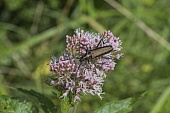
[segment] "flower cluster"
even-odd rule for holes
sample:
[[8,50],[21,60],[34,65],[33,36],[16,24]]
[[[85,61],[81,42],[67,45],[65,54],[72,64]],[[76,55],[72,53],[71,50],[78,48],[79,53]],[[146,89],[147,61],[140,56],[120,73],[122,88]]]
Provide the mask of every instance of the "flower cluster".
[[[65,98],[69,96],[70,94],[72,98],[73,96],[74,101],[80,100],[81,93],[82,94],[87,94],[89,93],[93,95],[97,95],[101,98],[101,94],[103,94],[102,88],[104,80],[105,76],[106,78],[105,72],[112,70],[114,70],[115,64],[115,59],[119,59],[122,55],[122,53],[118,54],[117,52],[118,52],[122,49],[121,44],[122,44],[121,40],[113,35],[112,32],[108,31],[104,31],[103,33],[94,33],[86,32],[82,30],[78,29],[76,29],[75,34],[72,36],[66,36],[66,49],[63,55],[60,56],[59,59],[53,56],[49,64],[50,65],[50,69],[53,73],[53,74],[49,79],[49,85],[56,85],[58,89],[62,92],[61,98]],[[93,54],[97,54],[98,55],[94,58],[93,59]],[[106,53],[103,53],[102,49],[105,49]],[[106,51],[108,47],[110,50]],[[95,51],[96,53],[92,52]]]

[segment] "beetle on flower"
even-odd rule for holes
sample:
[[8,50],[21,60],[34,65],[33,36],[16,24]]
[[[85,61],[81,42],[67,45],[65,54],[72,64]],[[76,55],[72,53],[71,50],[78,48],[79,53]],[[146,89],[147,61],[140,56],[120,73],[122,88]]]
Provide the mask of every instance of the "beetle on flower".
[[74,102],[81,99],[80,98],[81,94],[87,94],[89,93],[93,95],[97,95],[101,98],[101,94],[104,94],[102,90],[104,79],[106,77],[105,72],[109,71],[114,70],[115,64],[115,59],[119,59],[122,55],[122,53],[115,54],[120,51],[121,51],[122,47],[121,46],[122,43],[120,39],[116,37],[109,31],[105,31],[102,33],[95,33],[85,32],[84,30],[76,29],[75,34],[76,35],[70,36],[66,36],[66,51],[63,55],[59,57],[58,61],[57,58],[53,57],[52,58],[49,65],[50,65],[50,69],[53,73],[54,74],[50,77],[50,81],[48,81],[50,85],[56,85],[58,89],[62,92],[60,98],[73,97]]

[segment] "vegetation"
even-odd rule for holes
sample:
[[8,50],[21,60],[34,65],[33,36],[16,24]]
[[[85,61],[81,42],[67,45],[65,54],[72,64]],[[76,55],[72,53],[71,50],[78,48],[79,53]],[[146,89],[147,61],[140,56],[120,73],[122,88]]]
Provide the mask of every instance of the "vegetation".
[[[51,55],[59,57],[65,48],[66,44],[66,35],[72,36],[76,28],[80,28],[92,32],[102,32],[105,30],[111,30],[115,36],[121,38],[123,49],[122,51],[124,54],[121,60],[116,60],[117,64],[114,71],[107,73],[107,77],[104,84],[103,89],[105,93],[102,100],[97,96],[87,95],[83,96],[77,107],[77,113],[86,113],[97,112],[96,109],[101,108],[105,103],[122,100],[122,102],[128,101],[132,98],[137,98],[132,111],[128,109],[127,112],[131,111],[131,113],[168,113],[170,110],[170,75],[170,28],[169,30],[170,22],[169,14],[170,10],[170,4],[168,0],[159,1],[153,0],[101,0],[51,0],[45,1],[15,0],[1,0],[0,3],[0,79],[0,95],[7,95],[10,97],[21,97],[25,98],[23,94],[29,94],[37,98],[37,100],[42,100],[44,94],[48,98],[47,101],[53,106],[59,104],[59,100],[55,95],[56,91],[55,87],[51,87],[45,84],[45,81],[50,74],[48,62],[49,63]],[[0,97],[0,102],[3,102],[8,97]],[[21,101],[27,105],[32,106],[31,102]],[[37,106],[32,110],[36,112],[38,107]],[[15,98],[12,102],[16,102]],[[52,113],[54,109],[50,109]],[[23,88],[17,90],[16,88]],[[54,101],[52,104],[50,100]],[[142,94],[144,95],[139,99]],[[43,104],[46,102],[40,102]],[[124,113],[123,111],[119,113]]]

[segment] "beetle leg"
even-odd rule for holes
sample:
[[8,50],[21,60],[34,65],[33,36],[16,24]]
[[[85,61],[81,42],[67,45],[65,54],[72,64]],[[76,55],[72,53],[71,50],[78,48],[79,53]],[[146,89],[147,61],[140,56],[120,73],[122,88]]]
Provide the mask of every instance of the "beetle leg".
[[98,48],[101,43],[105,44],[103,38],[102,38],[97,45],[96,49],[97,48]]

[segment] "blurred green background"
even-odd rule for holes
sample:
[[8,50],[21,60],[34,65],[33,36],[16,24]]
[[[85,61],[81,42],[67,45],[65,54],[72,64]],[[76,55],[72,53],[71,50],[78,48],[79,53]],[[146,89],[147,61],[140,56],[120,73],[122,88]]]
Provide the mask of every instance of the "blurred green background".
[[[51,55],[60,56],[61,52],[65,49],[65,36],[68,35],[73,36],[75,28],[80,28],[86,31],[95,32],[101,32],[104,30],[111,30],[115,36],[120,37],[123,43],[123,48],[122,52],[124,55],[120,60],[116,61],[117,63],[115,70],[107,74],[103,88],[105,95],[103,95],[103,100],[96,96],[88,95],[84,96],[78,106],[78,113],[91,113],[105,103],[114,100],[119,100],[131,97],[137,97],[144,92],[147,91],[147,95],[140,100],[136,102],[132,113],[170,113],[170,44],[167,42],[170,42],[170,4],[169,0],[118,0],[114,1],[110,0],[102,1],[104,0],[47,0],[49,1],[37,0],[33,1],[29,0],[0,0],[0,95],[9,95],[13,96],[13,92],[8,87],[33,89],[44,94],[53,100],[55,98],[52,92],[55,88],[47,86],[44,82],[51,73],[48,65]],[[57,103],[56,99],[53,103]]]

